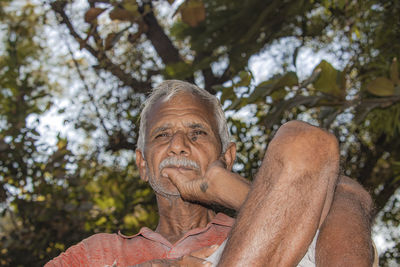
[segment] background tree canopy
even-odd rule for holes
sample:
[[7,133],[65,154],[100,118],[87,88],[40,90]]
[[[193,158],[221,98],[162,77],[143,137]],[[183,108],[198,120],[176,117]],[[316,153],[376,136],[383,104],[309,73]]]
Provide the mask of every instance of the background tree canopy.
[[[151,87],[166,79],[181,79],[196,83],[221,99],[229,119],[232,135],[239,149],[235,170],[252,180],[268,143],[280,124],[293,119],[301,119],[330,130],[340,140],[343,172],[357,180],[369,190],[375,202],[375,236],[387,241],[380,245],[382,267],[400,262],[400,235],[395,230],[400,221],[399,191],[400,179],[400,82],[398,59],[400,55],[400,2],[393,0],[285,0],[253,0],[241,1],[219,0],[154,1],[148,0],[1,0],[0,5],[0,238],[0,266],[39,266],[82,239],[96,232],[113,232],[136,233],[143,224],[153,228],[157,222],[157,212],[152,190],[140,181],[134,161],[140,106]],[[256,58],[259,66],[255,72]]]

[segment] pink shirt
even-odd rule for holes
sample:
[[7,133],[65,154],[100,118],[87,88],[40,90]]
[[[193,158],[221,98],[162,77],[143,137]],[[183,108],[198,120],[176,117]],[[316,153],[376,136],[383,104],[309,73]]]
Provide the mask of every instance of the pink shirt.
[[116,264],[118,267],[123,266],[130,266],[151,260],[167,258],[168,259],[177,258],[190,253],[204,247],[216,244],[220,245],[227,237],[230,230],[234,222],[234,219],[222,213],[218,213],[210,223],[204,228],[196,228],[189,231],[179,240],[174,245],[159,234],[144,226],[137,235],[129,236],[125,236],[120,233],[116,234],[109,234],[103,233],[94,235],[69,248],[66,252],[62,253],[51,261],[46,264],[45,267],[62,266],[102,266]]

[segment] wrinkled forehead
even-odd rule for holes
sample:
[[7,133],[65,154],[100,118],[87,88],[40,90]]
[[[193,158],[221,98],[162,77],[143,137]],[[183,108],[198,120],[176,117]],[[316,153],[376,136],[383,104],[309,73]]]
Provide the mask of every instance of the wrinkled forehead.
[[183,113],[189,110],[195,111],[197,116],[204,118],[208,122],[215,133],[218,133],[218,129],[216,119],[214,114],[212,105],[203,99],[199,96],[191,93],[185,92],[181,92],[169,97],[164,96],[159,99],[154,103],[149,111],[147,119],[146,131],[149,131],[152,126],[164,115],[165,111],[170,109],[174,109],[178,116],[180,111]]

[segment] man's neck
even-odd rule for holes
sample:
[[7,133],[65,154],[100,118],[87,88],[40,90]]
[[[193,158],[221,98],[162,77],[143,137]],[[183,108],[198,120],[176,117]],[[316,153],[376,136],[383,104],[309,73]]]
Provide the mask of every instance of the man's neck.
[[192,229],[206,226],[216,214],[213,211],[199,204],[191,203],[183,200],[179,197],[175,198],[166,198],[157,194],[157,202],[159,210],[159,222],[156,231],[168,240],[172,244],[179,240],[187,232]]

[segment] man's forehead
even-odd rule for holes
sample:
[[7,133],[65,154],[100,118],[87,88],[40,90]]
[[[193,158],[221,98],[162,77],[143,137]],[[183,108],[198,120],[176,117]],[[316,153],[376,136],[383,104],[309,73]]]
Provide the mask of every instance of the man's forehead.
[[164,96],[154,102],[148,113],[150,117],[151,116],[158,115],[162,110],[166,106],[170,106],[176,108],[183,108],[181,109],[195,107],[203,109],[213,117],[213,114],[207,111],[211,110],[211,105],[199,96],[195,94],[188,92],[180,92],[175,95],[171,96]]
[[154,103],[149,111],[147,119],[147,131],[151,130],[155,127],[162,129],[168,127],[172,125],[167,121],[158,121],[164,119],[168,120],[165,115],[169,113],[166,110],[170,109],[175,110],[171,114],[172,118],[175,112],[178,117],[180,115],[179,111],[186,112],[188,108],[193,110],[189,112],[191,116],[186,118],[182,123],[191,128],[205,128],[209,124],[210,129],[217,127],[216,120],[211,104],[207,103],[205,100],[198,96],[189,92],[181,92],[169,98],[165,96],[159,99]]
[[181,103],[182,98],[183,99],[187,101],[190,100],[194,101],[199,104],[207,106],[208,105],[201,96],[198,95],[194,93],[182,91],[183,92],[178,92],[172,95],[166,95],[160,98],[157,102],[162,103]]

